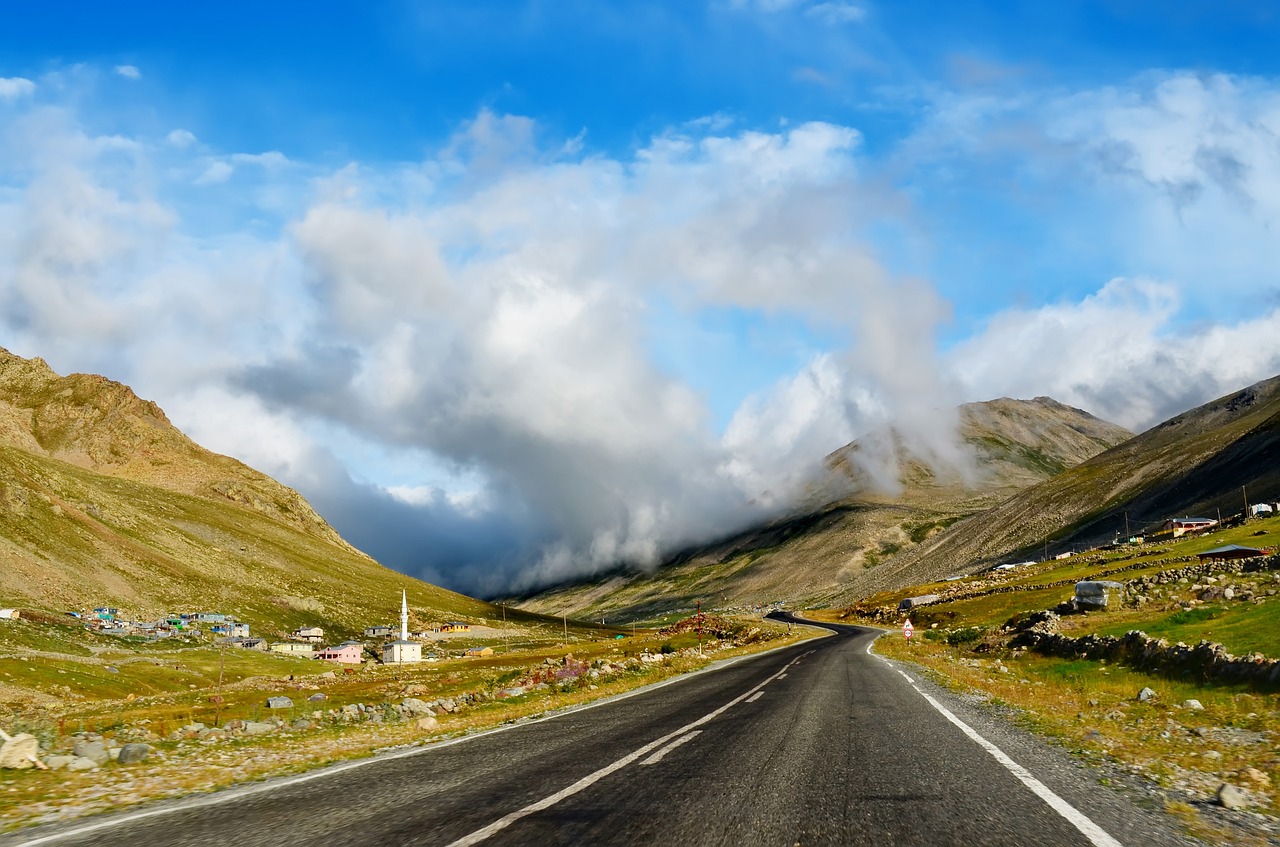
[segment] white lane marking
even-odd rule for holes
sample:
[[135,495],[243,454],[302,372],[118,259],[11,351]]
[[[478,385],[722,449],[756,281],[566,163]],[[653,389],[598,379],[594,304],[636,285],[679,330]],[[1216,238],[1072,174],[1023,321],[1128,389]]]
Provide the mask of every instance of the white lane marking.
[[752,703],[759,699],[762,696],[763,692],[761,691],[754,694],[745,701],[747,703]]
[[642,747],[606,766],[597,770],[558,792],[503,817],[486,826],[450,843],[447,847],[471,847],[484,841],[528,815],[550,808],[565,799],[584,790],[600,780],[650,753],[654,750],[712,720],[758,691],[770,682],[778,678],[797,661],[798,657],[787,664],[783,669],[746,692],[700,718]]
[[[539,717],[417,747],[379,754],[342,764],[329,766],[306,774],[276,779],[245,787],[232,787],[210,795],[175,802],[164,807],[124,813],[110,819],[71,828],[17,843],[14,847],[36,847],[157,816],[217,805],[250,796],[336,775],[342,772],[407,757],[426,754],[436,750],[468,742],[483,737],[555,719],[643,694],[686,680],[790,648],[790,644],[755,654],[724,660],[695,671],[679,675],[623,693],[565,709]],[[827,635],[835,634],[830,630],[826,630]]]
[[994,744],[987,740],[927,693],[913,683],[912,688],[949,721],[985,750],[1035,794],[1089,839],[1095,847],[1123,847],[1123,845],[1089,818],[1051,790]]
[[639,763],[640,765],[644,766],[656,764],[662,760],[665,755],[682,745],[690,741],[702,732],[701,730],[696,730],[676,739],[670,743]]
[[896,669],[900,675],[901,675],[910,683],[914,683],[911,677],[900,669]]
[[784,673],[777,677],[779,679],[785,678],[787,674],[785,673]]

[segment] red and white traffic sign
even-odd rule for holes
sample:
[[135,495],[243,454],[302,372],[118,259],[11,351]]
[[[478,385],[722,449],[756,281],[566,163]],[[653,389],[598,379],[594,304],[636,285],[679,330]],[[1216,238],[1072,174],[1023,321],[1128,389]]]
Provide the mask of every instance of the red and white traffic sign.
[[906,639],[912,639],[914,628],[910,620],[908,618],[903,625],[903,634]]

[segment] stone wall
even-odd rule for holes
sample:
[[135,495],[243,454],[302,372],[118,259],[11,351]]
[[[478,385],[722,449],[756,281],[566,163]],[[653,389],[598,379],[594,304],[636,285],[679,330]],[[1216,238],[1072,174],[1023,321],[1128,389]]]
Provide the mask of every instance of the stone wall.
[[1010,643],[1010,647],[1032,649],[1046,655],[1072,659],[1086,658],[1128,665],[1146,671],[1177,677],[1186,677],[1198,682],[1243,683],[1261,687],[1280,687],[1280,660],[1270,659],[1259,653],[1238,657],[1231,654],[1220,644],[1204,641],[1192,646],[1182,643],[1170,644],[1167,640],[1151,638],[1141,631],[1132,630],[1121,636],[1086,635],[1074,638],[1057,632],[1058,616],[1052,612],[1041,612],[1028,618]]

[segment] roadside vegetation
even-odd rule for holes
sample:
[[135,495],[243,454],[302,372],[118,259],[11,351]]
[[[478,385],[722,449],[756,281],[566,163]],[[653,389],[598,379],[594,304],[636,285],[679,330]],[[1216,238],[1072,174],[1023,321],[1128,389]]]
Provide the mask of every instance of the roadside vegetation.
[[[1176,576],[1201,552],[1227,544],[1266,548],[1280,540],[1280,517],[1251,521],[1243,526],[1158,544],[1136,545],[876,595],[849,608],[811,614],[820,619],[867,623],[891,629],[876,644],[880,654],[920,664],[950,686],[999,706],[1013,707],[1027,725],[1048,735],[1086,759],[1104,761],[1154,782],[1166,806],[1203,837],[1239,843],[1271,843],[1280,827],[1280,684],[1263,679],[1246,683],[1213,681],[1206,672],[1139,667],[1091,657],[1047,655],[1018,646],[1017,635],[1037,613],[1057,607],[1072,596],[1076,580],[1109,579],[1125,586],[1112,591],[1107,610],[1062,615],[1051,624],[1062,636],[1122,636],[1133,629],[1175,643],[1211,642],[1259,666],[1280,656],[1280,555],[1252,563],[1247,570],[1226,564],[1208,576]],[[897,607],[905,597],[939,593],[941,600],[903,613]],[[1224,809],[1219,792],[1223,785],[1232,786],[1237,810]],[[916,636],[908,642],[899,628],[909,616]]]
[[[590,702],[728,659],[812,637],[813,632],[757,619],[704,617],[701,638],[696,623],[677,621],[666,628],[611,631],[569,623],[568,629],[532,628],[523,637],[450,643],[441,661],[404,665],[367,664],[351,668],[320,661],[205,644],[155,642],[99,636],[67,624],[27,620],[0,621],[0,726],[12,735],[25,731],[41,739],[41,759],[71,754],[77,742],[145,743],[151,751],[144,763],[124,765],[109,761],[92,770],[0,770],[0,831],[306,770],[407,745],[420,745]],[[494,655],[462,658],[458,651],[465,646],[489,646]],[[287,697],[289,705],[270,709],[268,698]]]

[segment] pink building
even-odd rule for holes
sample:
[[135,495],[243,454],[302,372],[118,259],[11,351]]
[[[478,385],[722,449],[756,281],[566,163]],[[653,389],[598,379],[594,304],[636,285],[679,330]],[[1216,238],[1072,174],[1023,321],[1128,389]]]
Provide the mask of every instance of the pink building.
[[338,645],[325,648],[315,653],[315,658],[351,664],[358,664],[362,663],[363,645],[357,642],[348,641]]

